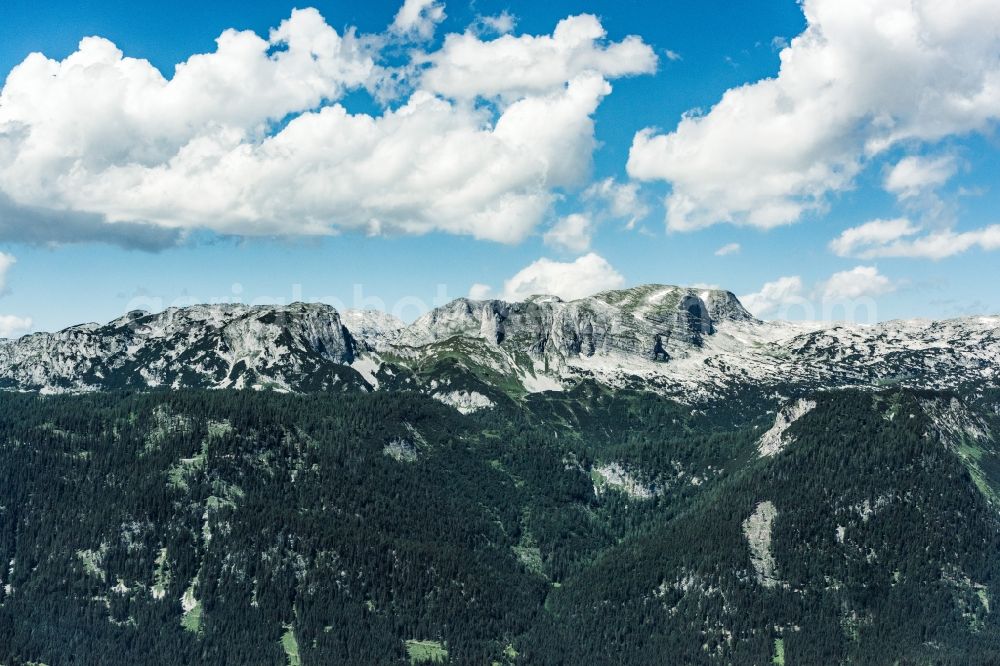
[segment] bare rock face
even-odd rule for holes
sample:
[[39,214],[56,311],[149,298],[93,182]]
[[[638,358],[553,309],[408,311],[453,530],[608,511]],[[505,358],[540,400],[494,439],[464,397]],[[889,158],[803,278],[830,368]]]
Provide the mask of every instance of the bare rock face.
[[96,390],[121,387],[244,387],[265,386],[289,390],[310,387],[329,387],[341,380],[335,368],[353,362],[355,351],[354,342],[335,309],[327,305],[298,303],[286,306],[211,305],[169,309],[156,315],[135,310],[103,326],[88,324],[58,332],[29,335],[0,346],[0,386],[48,392]]
[[[342,315],[328,305],[298,303],[286,306],[206,305],[171,309],[155,314],[134,310],[106,324],[83,324],[53,333],[37,333],[14,340],[0,340],[0,389],[57,392],[137,388],[265,388],[298,391],[430,386],[436,380],[444,392],[518,388],[527,392],[563,390],[590,379],[611,387],[653,391],[692,403],[723,396],[744,387],[803,388],[910,386],[943,390],[972,382],[1000,382],[1000,317],[981,316],[942,321],[894,321],[871,326],[801,322],[763,322],[754,318],[729,291],[647,284],[572,301],[542,295],[519,302],[459,299],[426,314],[409,325],[380,312],[349,311]],[[761,451],[777,451],[785,443],[782,430]],[[431,376],[455,371],[462,378]]]
[[349,331],[354,340],[370,351],[396,342],[406,326],[400,319],[390,314],[375,310],[347,310],[339,314],[343,324]]
[[701,298],[705,304],[712,320],[716,323],[726,321],[760,323],[757,319],[746,310],[735,295],[731,292],[723,290],[707,290],[699,293]]
[[743,522],[743,531],[749,547],[751,563],[755,571],[758,582],[765,587],[772,588],[780,584],[776,562],[772,550],[772,535],[774,522],[778,515],[778,511],[773,503],[765,500],[757,505],[753,514]]
[[790,426],[807,413],[816,408],[816,401],[800,399],[782,407],[777,413],[774,424],[758,441],[758,452],[761,457],[766,457],[775,455],[781,451],[790,443],[786,432]]
[[298,303],[286,306],[205,305],[171,309],[155,314],[134,310],[105,325],[89,324],[0,343],[0,387],[48,392],[100,390],[123,387],[183,387],[240,388],[263,387],[291,390],[330,388],[350,378],[352,372],[344,368],[361,356],[375,369],[378,365],[371,355],[393,349],[419,355],[421,347],[458,336],[484,342],[513,357],[553,368],[564,367],[568,359],[623,356],[645,362],[668,362],[679,350],[696,348],[716,332],[712,308],[727,318],[743,320],[749,317],[731,294],[657,285],[614,291],[570,302],[551,296],[537,296],[515,303],[459,299],[428,313],[409,326],[383,313],[348,311],[344,319],[328,305]]
[[[538,296],[519,303],[509,303],[498,300],[477,301],[460,299],[426,314],[409,327],[400,338],[402,345],[419,346],[457,336],[476,337],[537,358],[606,355],[617,352],[665,362],[671,357],[671,348],[679,345],[700,346],[704,337],[716,332],[711,306],[725,319],[747,321],[753,320],[730,292],[700,291],[656,284],[633,289],[606,292],[567,303],[554,296]],[[702,294],[711,299],[712,306],[702,299]]]

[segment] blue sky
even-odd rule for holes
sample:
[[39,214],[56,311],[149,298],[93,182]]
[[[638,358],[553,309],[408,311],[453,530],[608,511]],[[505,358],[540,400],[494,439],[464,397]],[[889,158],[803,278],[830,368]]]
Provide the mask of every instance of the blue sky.
[[[450,112],[428,124],[430,134],[478,117],[488,130],[514,104],[562,95],[575,77],[594,74],[569,60],[569,73],[540,87],[517,80],[551,64],[548,56],[512,75],[511,92],[493,95],[489,51],[507,27],[514,35],[545,36],[567,17],[593,13],[607,34],[573,58],[587,58],[634,35],[656,66],[640,67],[636,55],[610,55],[595,68],[612,87],[592,112],[566,111],[579,126],[545,149],[518,142],[518,155],[479,165],[519,184],[514,193],[530,212],[466,223],[473,208],[438,209],[439,195],[408,191],[402,212],[385,208],[378,187],[356,193],[373,202],[355,211],[351,199],[323,202],[323,182],[372,183],[326,133],[293,149],[327,147],[337,163],[311,156],[323,170],[318,190],[297,190],[304,178],[279,182],[266,165],[251,174],[269,192],[265,201],[242,192],[218,210],[253,209],[233,221],[197,205],[174,221],[169,200],[205,197],[201,182],[151,181],[190,143],[204,136],[200,127],[165,132],[150,122],[112,117],[117,83],[52,89],[37,70],[5,85],[7,116],[0,110],[0,248],[7,257],[0,312],[10,333],[58,328],[82,321],[107,320],[134,306],[149,308],[229,298],[250,302],[320,298],[348,306],[383,306],[409,319],[440,300],[478,292],[511,297],[538,284],[570,298],[583,288],[654,282],[717,285],[745,296],[761,316],[889,318],[999,312],[996,174],[1000,173],[995,127],[1000,105],[978,93],[999,76],[994,10],[955,9],[953,32],[924,36],[944,59],[890,67],[911,49],[904,28],[924,34],[897,14],[873,18],[855,2],[725,2],[449,2],[440,7],[425,1],[410,25],[399,24],[400,2],[52,2],[45,4],[8,0],[0,8],[0,78],[38,51],[57,64],[77,51],[81,38],[96,35],[111,41],[128,57],[148,60],[166,79],[191,55],[216,51],[216,39],[226,29],[250,30],[265,38],[299,7],[315,7],[339,38],[352,26],[365,38],[350,63],[359,67],[364,55],[383,68],[399,68],[400,89],[379,99],[372,72],[330,81],[316,100],[241,125],[240,149],[268,141],[299,117],[336,105],[368,119],[405,106],[424,88],[448,103]],[[514,19],[497,31],[480,27],[472,39],[488,62],[462,80],[444,38],[505,13]],[[121,195],[123,168],[142,160],[144,188],[172,188],[157,207]],[[386,153],[420,150],[408,165],[420,172],[457,156],[408,139]],[[590,187],[608,180],[637,194],[631,212],[616,211]],[[232,109],[208,109],[191,123],[236,123]],[[270,109],[266,91],[248,84],[244,106]],[[154,147],[140,155],[128,145],[112,151],[121,131]],[[841,35],[853,23],[880,27],[856,43]],[[638,153],[632,139],[647,127],[662,141]],[[549,233],[570,215],[582,215],[590,242],[576,226]],[[566,177],[529,169],[566,158]],[[530,137],[547,111],[514,128]],[[774,86],[759,83],[778,76],[782,49],[792,61]],[[219,101],[200,92],[178,110]],[[789,112],[789,123],[769,128],[776,107]],[[163,99],[150,92],[135,113],[145,113]],[[888,63],[881,74],[857,66],[872,59]],[[28,150],[25,126],[48,147]],[[691,204],[691,214],[667,213],[681,199]],[[133,240],[165,231],[168,242]],[[297,223],[298,215],[315,216],[320,227]],[[809,29],[814,38],[796,46],[791,40]],[[818,64],[833,59],[841,65],[832,73]],[[496,202],[471,195],[472,207]],[[365,219],[384,219],[374,234]],[[461,182],[475,194],[487,186]],[[427,71],[444,71],[437,85]]]

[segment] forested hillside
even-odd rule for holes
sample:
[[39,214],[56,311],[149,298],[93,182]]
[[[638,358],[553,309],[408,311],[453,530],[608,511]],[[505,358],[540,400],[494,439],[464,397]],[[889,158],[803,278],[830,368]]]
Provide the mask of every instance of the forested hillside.
[[537,394],[468,415],[417,393],[283,395],[248,391],[189,391],[48,397],[0,393],[0,563],[0,664],[362,664],[444,660],[453,663],[790,663],[996,663],[1000,658],[1000,622],[993,606],[1000,593],[1000,459],[994,451],[999,393],[948,394],[840,391],[808,396],[811,408],[780,434],[780,451],[763,457],[757,447],[785,399],[745,398],[739,411],[694,408],[659,397],[583,384],[571,392]]

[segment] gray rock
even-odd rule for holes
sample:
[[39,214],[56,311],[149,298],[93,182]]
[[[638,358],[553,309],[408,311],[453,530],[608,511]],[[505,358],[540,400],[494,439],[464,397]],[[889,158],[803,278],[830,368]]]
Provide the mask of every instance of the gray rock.
[[121,387],[230,387],[270,386],[290,390],[338,381],[330,369],[354,361],[355,345],[335,309],[327,305],[298,303],[287,306],[210,305],[168,309],[158,314],[133,311],[103,326],[94,324],[72,327],[56,333],[37,333],[0,345],[0,385],[10,388],[51,392],[96,390]]

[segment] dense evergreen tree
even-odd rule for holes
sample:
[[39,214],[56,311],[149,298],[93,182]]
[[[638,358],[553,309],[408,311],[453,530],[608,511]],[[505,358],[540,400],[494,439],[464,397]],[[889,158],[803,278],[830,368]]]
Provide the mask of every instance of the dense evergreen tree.
[[[780,650],[791,664],[868,663],[1000,663],[1000,620],[992,607],[1000,597],[1000,460],[994,447],[1000,390],[972,388],[961,396],[984,437],[973,438],[960,428],[943,431],[926,405],[948,405],[954,396],[911,392],[828,392],[811,397],[818,405],[788,430],[790,445],[774,457],[758,458],[755,442],[773,421],[773,398],[743,394],[712,409],[695,409],[650,394],[616,392],[586,382],[573,391],[497,401],[497,408],[466,416],[415,392],[285,395],[265,392],[186,391],[45,397],[0,392],[0,664],[288,664],[293,650],[302,664],[408,663],[407,640],[439,645],[452,663],[769,664]],[[764,503],[775,508],[768,543],[776,573],[765,585],[757,572],[745,523]],[[642,493],[600,475],[612,462]]]

